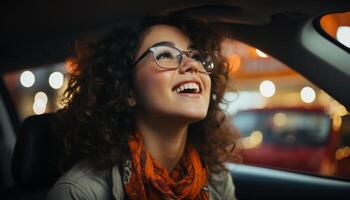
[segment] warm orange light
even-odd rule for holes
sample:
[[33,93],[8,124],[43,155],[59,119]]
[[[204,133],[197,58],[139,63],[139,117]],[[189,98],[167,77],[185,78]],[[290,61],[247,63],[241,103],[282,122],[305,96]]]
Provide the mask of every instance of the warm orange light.
[[70,74],[76,73],[76,69],[77,67],[75,63],[71,60],[66,60],[64,65],[65,67],[65,71]]
[[232,73],[237,73],[235,72],[239,71],[241,64],[241,60],[240,56],[236,55],[232,55],[228,57],[228,60],[231,74]]
[[341,160],[343,157],[343,153],[342,149],[338,149],[335,154],[335,158],[338,160]]
[[346,146],[346,147],[338,149],[335,154],[336,159],[339,160],[346,158],[350,156],[350,147],[348,146]]
[[335,38],[336,37],[336,33],[339,26],[350,26],[350,21],[348,20],[350,16],[350,12],[344,12],[342,13],[336,13],[327,15],[322,17],[320,21],[320,24],[321,26],[324,30],[326,32],[330,35]]
[[325,175],[329,175],[327,176],[334,174],[335,170],[336,172],[336,168],[335,164],[328,159],[323,159],[321,162],[321,174]]
[[244,137],[239,139],[237,143],[238,147],[242,149],[250,149],[258,147],[261,143],[262,144],[263,139],[263,135],[261,131],[256,130],[251,133],[250,136]]
[[337,130],[335,131],[339,130],[342,124],[342,120],[341,116],[337,115],[334,115],[333,118],[332,125],[334,130]]

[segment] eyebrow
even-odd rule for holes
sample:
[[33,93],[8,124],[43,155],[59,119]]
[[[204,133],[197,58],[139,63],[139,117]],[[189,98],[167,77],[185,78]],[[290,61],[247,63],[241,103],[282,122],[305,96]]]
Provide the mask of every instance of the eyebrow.
[[162,42],[158,42],[152,45],[152,47],[159,46],[164,46],[175,47],[175,43],[170,41],[160,41]]
[[[160,41],[162,42],[158,42],[152,45],[151,47],[160,46],[164,46],[175,47],[175,43],[171,41]],[[192,43],[190,43],[187,48],[190,49],[194,49],[195,47],[196,46]]]

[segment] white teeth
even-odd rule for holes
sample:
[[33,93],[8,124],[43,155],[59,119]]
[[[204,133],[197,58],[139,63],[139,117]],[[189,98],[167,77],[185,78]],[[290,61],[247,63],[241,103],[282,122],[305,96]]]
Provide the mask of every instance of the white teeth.
[[192,83],[186,83],[181,85],[174,89],[174,93],[175,92],[179,93],[185,90],[186,89],[194,89],[196,94],[197,93],[200,91],[199,85],[196,83],[190,82]]

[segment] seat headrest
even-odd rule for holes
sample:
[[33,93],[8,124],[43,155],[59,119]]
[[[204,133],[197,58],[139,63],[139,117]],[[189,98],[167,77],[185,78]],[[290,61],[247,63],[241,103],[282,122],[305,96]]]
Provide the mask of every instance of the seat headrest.
[[53,128],[54,114],[44,114],[29,117],[24,120],[20,128],[20,132],[19,132],[13,155],[12,164],[12,175],[17,186],[27,188],[44,188],[50,187],[57,179],[61,175],[55,163],[55,155],[57,155],[57,146],[54,141],[53,138],[54,133]]

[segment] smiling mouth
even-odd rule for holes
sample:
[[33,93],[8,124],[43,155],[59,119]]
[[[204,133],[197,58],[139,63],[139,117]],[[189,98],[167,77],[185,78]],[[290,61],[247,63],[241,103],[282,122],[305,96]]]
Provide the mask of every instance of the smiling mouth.
[[185,93],[192,94],[197,94],[201,93],[201,89],[198,83],[194,82],[188,82],[184,83],[174,87],[172,91],[176,93],[181,93],[181,94]]

